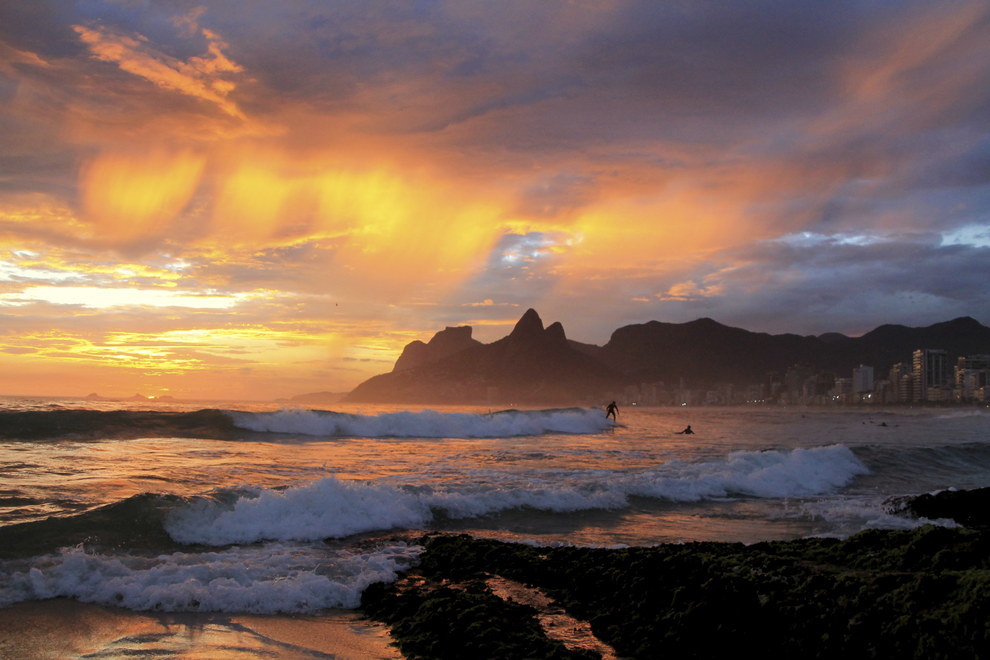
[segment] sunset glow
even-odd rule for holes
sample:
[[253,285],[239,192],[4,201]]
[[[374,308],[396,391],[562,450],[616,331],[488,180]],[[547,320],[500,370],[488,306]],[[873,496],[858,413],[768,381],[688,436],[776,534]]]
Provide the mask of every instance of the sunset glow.
[[479,340],[497,340],[531,306],[580,341],[602,344],[618,326],[655,320],[682,322],[705,316],[754,331],[859,334],[886,322],[918,326],[967,315],[990,323],[990,7],[979,1],[901,4],[565,2],[373,4],[346,1],[281,3],[5,2],[0,14],[0,393],[270,399],[317,391],[344,391],[391,367],[404,345],[450,325],[472,325]]

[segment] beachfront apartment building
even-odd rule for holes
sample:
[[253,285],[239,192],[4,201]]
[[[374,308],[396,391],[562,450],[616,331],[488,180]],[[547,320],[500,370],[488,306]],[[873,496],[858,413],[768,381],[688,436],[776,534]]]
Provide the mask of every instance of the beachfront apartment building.
[[619,400],[626,405],[657,406],[766,404],[793,405],[849,405],[990,403],[990,354],[958,357],[953,365],[945,349],[918,349],[913,352],[911,362],[899,362],[892,365],[884,378],[878,377],[874,366],[861,364],[844,376],[832,372],[818,371],[805,364],[794,364],[784,372],[768,372],[762,382],[743,387],[727,383],[700,388],[689,388],[683,380],[677,385],[656,381],[630,385],[605,397]]
[[794,365],[783,377],[778,373],[770,373],[763,385],[760,400],[786,404],[821,405],[943,403],[990,403],[990,355],[977,355],[958,358],[953,366],[946,349],[915,349],[910,363],[900,362],[891,366],[886,378],[875,378],[875,367],[861,364],[853,369],[848,378],[825,372],[813,373],[804,365]]
[[983,402],[990,401],[990,355],[976,355],[958,358],[954,370],[954,386],[955,401],[979,401]]
[[951,400],[952,371],[947,351],[943,349],[935,349],[925,348],[914,350],[912,362],[913,384],[912,401],[917,402],[941,402]]
[[861,364],[853,370],[852,383],[852,391],[856,394],[872,393],[875,387],[874,378],[874,367]]

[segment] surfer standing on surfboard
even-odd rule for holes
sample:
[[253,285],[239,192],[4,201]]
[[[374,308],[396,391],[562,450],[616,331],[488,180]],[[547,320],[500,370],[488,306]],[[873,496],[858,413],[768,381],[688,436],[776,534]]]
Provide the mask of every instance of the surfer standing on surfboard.
[[616,421],[617,406],[615,401],[613,401],[606,407],[606,417],[607,419],[610,415],[614,421]]

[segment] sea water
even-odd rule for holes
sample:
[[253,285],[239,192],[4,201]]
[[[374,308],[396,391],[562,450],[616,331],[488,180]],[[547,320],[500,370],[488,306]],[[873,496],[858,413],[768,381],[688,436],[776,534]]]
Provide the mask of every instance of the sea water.
[[[907,528],[927,522],[898,513],[891,499],[948,488],[990,486],[990,413],[985,409],[622,408],[615,423],[600,409],[505,410],[368,406],[315,410],[254,403],[122,403],[0,398],[0,606],[58,597],[143,611],[313,614],[332,608],[356,608],[364,588],[415,564],[423,531],[454,531],[527,543],[617,546],[710,540],[752,542],[818,535],[845,536],[867,528]],[[689,423],[696,434],[678,434]]]

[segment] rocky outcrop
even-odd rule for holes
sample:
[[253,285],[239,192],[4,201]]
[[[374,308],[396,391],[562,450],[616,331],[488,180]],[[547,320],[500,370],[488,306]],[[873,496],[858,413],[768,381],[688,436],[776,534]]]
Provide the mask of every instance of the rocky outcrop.
[[990,528],[990,487],[970,490],[947,490],[898,499],[890,503],[893,511],[931,520],[942,519],[950,519],[961,525],[972,527]]

